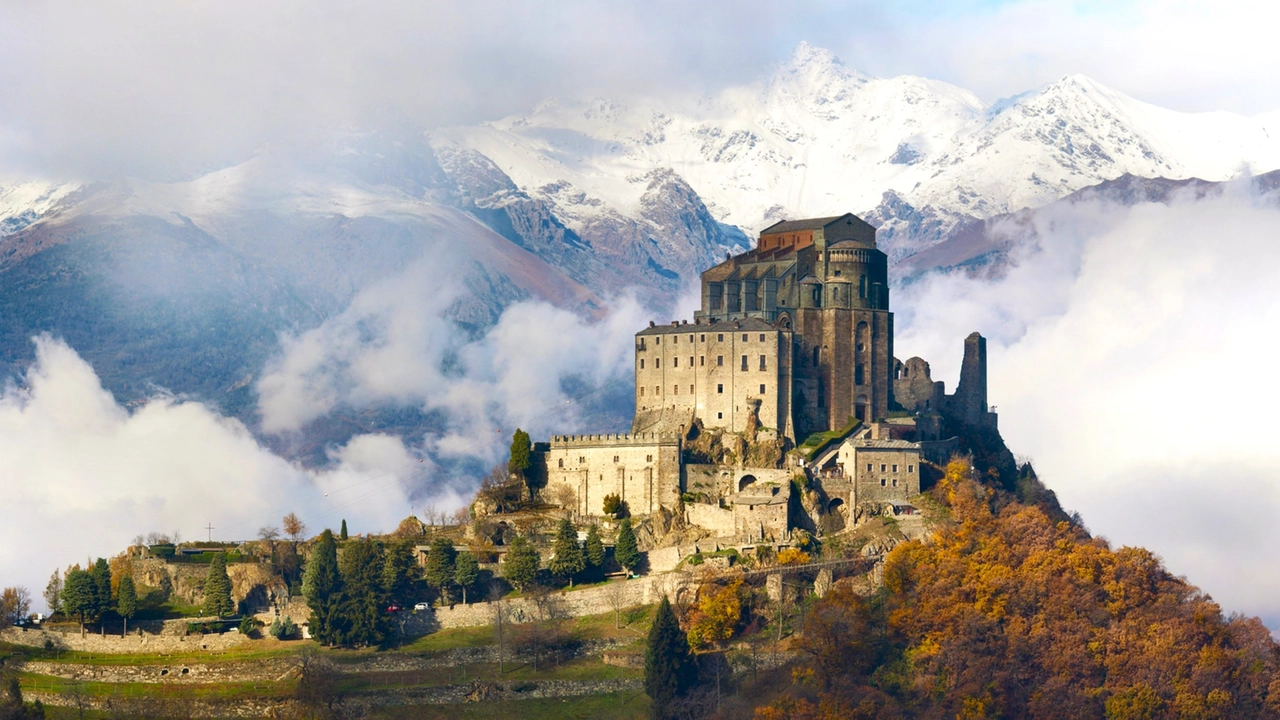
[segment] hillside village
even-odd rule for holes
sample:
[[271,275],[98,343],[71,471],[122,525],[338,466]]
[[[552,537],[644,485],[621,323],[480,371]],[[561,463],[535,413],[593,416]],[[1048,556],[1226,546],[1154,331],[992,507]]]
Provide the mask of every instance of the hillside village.
[[[346,647],[399,645],[466,628],[526,628],[512,637],[511,656],[565,660],[604,653],[606,664],[635,668],[644,663],[616,637],[592,645],[572,640],[563,628],[570,619],[612,615],[619,631],[623,613],[669,599],[680,608],[694,649],[710,650],[749,635],[744,618],[755,617],[780,641],[797,630],[786,619],[840,585],[867,593],[880,582],[882,559],[898,542],[924,536],[946,515],[924,490],[936,484],[953,458],[966,454],[988,476],[1009,484],[1015,471],[986,400],[986,342],[976,332],[964,340],[960,384],[950,395],[921,358],[895,359],[885,255],[876,248],[874,228],[852,215],[776,223],[762,232],[755,247],[702,273],[702,306],[693,319],[642,327],[635,335],[635,415],[630,434],[555,435],[544,441],[516,431],[509,462],[485,479],[470,506],[452,516],[409,517],[387,535],[349,534],[346,526],[316,536],[292,513],[251,542],[189,542],[153,533],[112,559],[54,574],[45,598],[60,612],[42,627],[7,628],[0,641],[55,651],[135,653],[233,652],[246,643],[289,643],[303,638]],[[731,603],[734,611],[717,616],[716,604]]]

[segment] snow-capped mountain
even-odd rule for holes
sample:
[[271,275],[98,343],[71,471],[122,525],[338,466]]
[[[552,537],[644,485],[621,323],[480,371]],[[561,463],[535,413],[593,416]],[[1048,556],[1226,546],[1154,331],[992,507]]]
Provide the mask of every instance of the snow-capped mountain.
[[1219,180],[1244,172],[1264,172],[1280,167],[1280,112],[1251,119],[1227,113],[1179,113],[1140,102],[1078,75],[990,105],[958,87],[917,77],[871,78],[848,68],[827,51],[801,43],[791,58],[763,81],[700,98],[622,98],[548,101],[526,114],[476,126],[448,128],[432,134],[437,151],[481,155],[533,200],[544,203],[569,229],[583,235],[602,218],[640,215],[652,172],[663,171],[689,185],[715,219],[753,233],[779,219],[855,211],[879,226],[884,247],[895,261],[943,239],[959,223],[1047,203],[1086,186],[1124,175]]

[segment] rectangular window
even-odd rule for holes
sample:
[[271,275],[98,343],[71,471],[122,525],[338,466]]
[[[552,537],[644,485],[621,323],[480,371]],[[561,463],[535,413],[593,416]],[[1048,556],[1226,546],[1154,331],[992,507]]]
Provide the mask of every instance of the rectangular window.
[[723,360],[724,360],[723,356],[717,356],[717,366],[723,366],[724,364]]
[[881,472],[886,472],[886,464],[881,464]]
[[898,471],[898,466],[899,465],[895,464],[893,465],[892,466],[892,472],[897,473]]
[[766,387],[764,384],[760,384],[762,385],[759,385],[759,394],[763,395],[766,391]]
[[674,357],[673,360],[673,367],[678,367],[678,357]]
[[673,344],[678,344],[678,336],[673,336]]
[[724,340],[724,335],[722,334],[718,334],[717,341],[719,342],[723,342]]
[[873,469],[873,465],[870,463],[868,463],[866,468],[868,472],[871,472]]
[[723,413],[721,412],[717,412],[717,419],[722,419],[723,417]]
[[699,356],[699,366],[705,366],[705,356]]
[[616,463],[619,463],[620,457],[621,456],[616,455],[613,457],[613,461],[616,465]]
[[655,345],[660,345],[661,341],[661,337],[655,337],[654,341]]
[[689,367],[693,367],[694,365],[694,360],[693,356],[689,356]]
[[646,387],[642,386],[640,388],[640,395],[643,397],[645,394],[645,388]]
[[763,371],[767,369],[767,363],[765,355],[759,355],[759,370]]
[[723,394],[723,384],[717,384],[717,393],[719,394]]
[[689,342],[692,344],[694,341],[694,336],[692,333],[689,337]]
[[642,357],[640,360],[640,368],[643,369],[645,368],[645,361]]
[[745,334],[742,334],[742,341],[745,342],[749,342],[749,338],[748,334],[743,333]]
[[651,455],[647,455],[646,458],[646,462],[652,462],[653,460],[653,456]]
[[694,386],[692,383],[689,387],[689,392],[690,394],[694,394],[695,391]]
[[703,334],[699,336],[699,342],[705,342],[706,338],[705,334]]
[[909,463],[907,472],[910,473],[914,473],[914,465]]
[[673,385],[673,395],[678,395],[678,385]]
[[766,337],[763,333],[759,335],[759,341],[761,342],[765,342]]
[[655,358],[655,369],[660,368],[661,359],[659,358]]
[[655,386],[655,395],[660,395],[660,386]]
[[748,355],[741,355],[741,371],[748,371]]

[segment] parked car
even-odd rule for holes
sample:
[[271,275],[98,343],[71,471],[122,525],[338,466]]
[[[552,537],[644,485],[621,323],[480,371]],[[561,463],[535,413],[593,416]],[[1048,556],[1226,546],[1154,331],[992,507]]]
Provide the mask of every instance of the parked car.
[[387,607],[387,613],[395,613],[403,609],[396,605],[391,605]]
[[429,609],[429,604],[425,602],[419,602],[415,604],[414,609],[416,611],[424,611]]

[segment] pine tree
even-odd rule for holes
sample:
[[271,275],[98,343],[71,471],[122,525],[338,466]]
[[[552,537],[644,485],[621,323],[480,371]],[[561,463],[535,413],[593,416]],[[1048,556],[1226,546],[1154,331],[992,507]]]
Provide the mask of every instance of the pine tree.
[[99,618],[107,612],[113,609],[111,573],[108,562],[102,558],[98,558],[90,571],[94,586],[94,610],[93,614]]
[[695,669],[685,634],[681,629],[668,599],[664,597],[658,608],[649,633],[645,656],[644,690],[651,700],[651,714],[654,720],[663,720],[670,716],[673,703],[692,686],[695,678]]
[[382,572],[382,580],[383,588],[389,600],[400,606],[407,605],[413,592],[415,564],[410,543],[406,541],[394,541],[385,548],[385,559]]
[[529,434],[521,429],[517,428],[513,436],[510,451],[510,459],[508,465],[509,472],[522,478],[526,478],[525,474],[531,464],[531,452],[532,446]]
[[553,546],[553,555],[548,562],[548,568],[555,576],[567,579],[571,588],[574,575],[583,571],[586,565],[581,548],[578,544],[576,531],[568,519],[563,519],[560,524]]
[[116,610],[125,623],[122,630],[122,636],[127,634],[127,623],[137,612],[137,598],[135,585],[131,575],[125,574],[121,579],[119,584]]
[[589,529],[584,545],[584,557],[587,567],[591,569],[593,575],[603,575],[603,566],[605,558],[605,549],[597,526],[593,524]]
[[615,547],[615,560],[631,574],[639,567],[642,557],[639,551],[630,518],[623,520],[620,524]]
[[503,577],[515,587],[522,591],[535,580],[541,564],[541,557],[536,549],[524,536],[517,536],[513,541],[503,563],[502,570]]
[[456,553],[452,544],[447,538],[439,536],[432,540],[425,563],[424,572],[424,578],[428,585],[437,590],[444,602],[454,578]]
[[62,592],[63,608],[68,616],[79,616],[82,631],[86,618],[96,617],[96,589],[93,577],[88,571],[82,570],[77,566],[67,571]]
[[216,617],[224,617],[234,614],[236,607],[231,595],[232,587],[226,568],[225,554],[217,553],[213,557],[209,567],[205,583],[203,609],[204,613]]
[[457,555],[455,562],[454,582],[462,589],[462,601],[465,606],[467,602],[467,591],[476,584],[479,578],[479,566],[477,560],[471,552],[464,552]]
[[335,618],[335,610],[341,599],[342,580],[339,572],[335,542],[332,532],[326,529],[320,536],[307,563],[303,583],[303,594],[311,610],[309,624],[310,632],[319,642],[332,645],[335,641],[333,629]]
[[380,644],[387,636],[388,622],[385,610],[387,601],[382,582],[382,572],[385,562],[382,546],[366,539],[345,545],[340,565],[343,587],[337,614],[339,622],[333,631],[339,644],[361,647]]
[[52,574],[43,595],[51,615],[56,614],[62,610],[62,602],[63,582],[62,575],[59,571],[55,569]]
[[339,539],[345,541],[348,539],[348,535],[347,524],[345,518],[341,522],[341,526],[340,530]]

